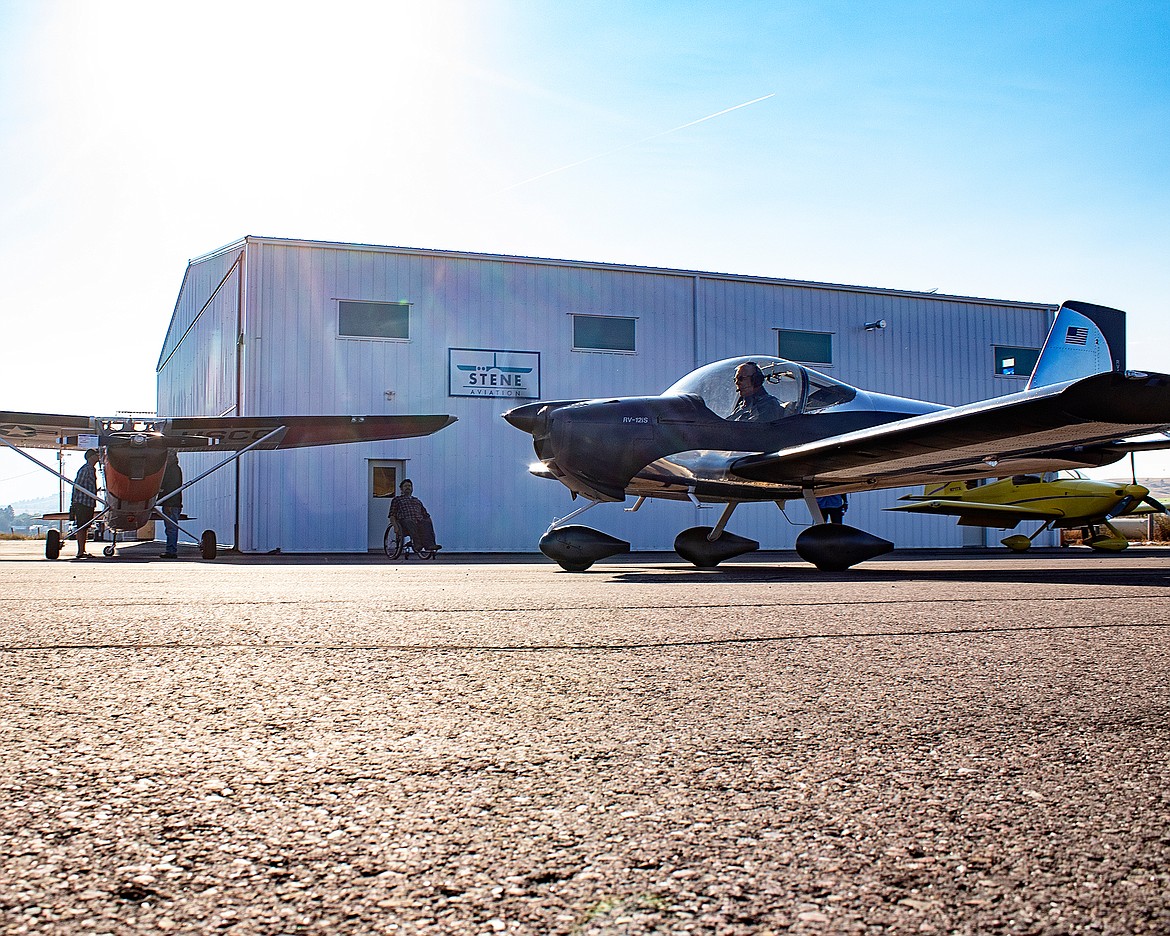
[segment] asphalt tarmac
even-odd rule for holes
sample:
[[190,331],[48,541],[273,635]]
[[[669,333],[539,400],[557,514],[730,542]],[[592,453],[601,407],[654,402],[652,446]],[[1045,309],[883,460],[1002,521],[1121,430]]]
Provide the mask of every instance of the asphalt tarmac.
[[841,574],[823,574],[782,552],[699,571],[670,555],[635,555],[572,575],[537,557],[454,557],[393,563],[377,557],[235,557],[157,561],[158,544],[132,546],[121,559],[46,562],[35,543],[0,543],[0,931],[4,933],[450,934],[1170,933],[1170,550],[1134,549],[1111,557],[1058,549],[1018,558],[1005,552],[893,554]]

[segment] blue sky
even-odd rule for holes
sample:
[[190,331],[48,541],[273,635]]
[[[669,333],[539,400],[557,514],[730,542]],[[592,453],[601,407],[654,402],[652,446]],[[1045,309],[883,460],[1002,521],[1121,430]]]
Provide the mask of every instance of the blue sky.
[[[87,414],[154,408],[154,365],[188,259],[248,233],[676,267],[1048,302],[1076,297],[1129,311],[1129,365],[1170,372],[1170,133],[1170,3],[560,3],[506,0],[355,3],[0,0],[0,301],[4,310],[0,408]],[[9,452],[0,453],[0,504],[56,487],[54,480]],[[1139,470],[1170,476],[1170,461],[1143,455]]]

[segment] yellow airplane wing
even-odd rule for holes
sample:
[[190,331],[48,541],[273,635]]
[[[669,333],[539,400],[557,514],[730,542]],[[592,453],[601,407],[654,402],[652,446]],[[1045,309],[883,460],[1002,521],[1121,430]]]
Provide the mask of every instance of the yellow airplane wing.
[[1025,520],[1052,520],[1066,515],[1056,508],[1036,508],[1017,505],[972,502],[958,500],[930,499],[884,508],[885,510],[959,516],[959,525],[984,526],[1008,529]]

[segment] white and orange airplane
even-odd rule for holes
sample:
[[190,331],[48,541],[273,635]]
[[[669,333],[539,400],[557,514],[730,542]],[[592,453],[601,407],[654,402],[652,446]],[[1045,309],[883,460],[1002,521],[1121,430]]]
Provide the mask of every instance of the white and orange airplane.
[[[173,523],[160,508],[166,501],[249,452],[357,442],[402,439],[430,435],[457,421],[452,415],[280,416],[231,417],[96,417],[0,411],[0,442],[73,487],[75,482],[21,450],[30,449],[98,450],[105,491],[86,491],[100,506],[91,522],[68,536],[99,522],[114,533],[114,545],[119,531],[136,531],[153,519]],[[173,491],[160,492],[168,450],[192,452],[224,451],[232,454]],[[206,529],[199,539],[203,559],[213,559],[218,551],[215,531]],[[57,559],[64,539],[58,530],[50,530],[46,540],[46,558]],[[116,546],[107,546],[104,554],[112,557]]]

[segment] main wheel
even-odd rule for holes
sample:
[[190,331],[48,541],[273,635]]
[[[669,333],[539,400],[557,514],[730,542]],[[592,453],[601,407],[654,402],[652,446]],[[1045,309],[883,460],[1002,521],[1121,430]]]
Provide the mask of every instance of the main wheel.
[[398,559],[402,554],[402,544],[393,525],[387,527],[384,536],[384,551],[388,558],[392,560]]
[[60,554],[62,540],[60,531],[55,529],[51,529],[47,531],[46,539],[45,554],[47,559],[52,560],[56,560]]
[[209,529],[202,533],[200,544],[202,558],[206,560],[215,560],[217,553],[217,543],[215,531]]

